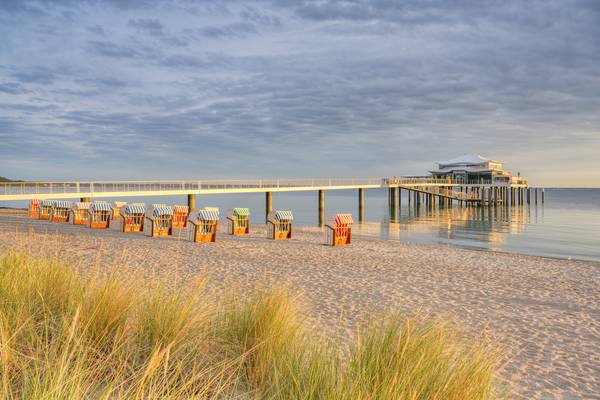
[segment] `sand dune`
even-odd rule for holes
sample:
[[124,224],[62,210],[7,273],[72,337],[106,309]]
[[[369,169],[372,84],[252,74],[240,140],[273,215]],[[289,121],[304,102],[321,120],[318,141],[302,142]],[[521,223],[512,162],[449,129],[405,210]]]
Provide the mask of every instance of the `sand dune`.
[[147,274],[157,271],[190,280],[199,274],[208,276],[208,290],[223,291],[234,287],[243,290],[275,282],[288,284],[301,295],[307,306],[306,315],[308,322],[342,338],[353,335],[358,324],[387,310],[394,310],[412,314],[416,310],[436,316],[449,317],[473,334],[487,332],[506,354],[500,374],[512,387],[518,398],[600,398],[600,264],[470,250],[431,245],[415,245],[357,237],[351,247],[334,249],[323,245],[324,234],[315,229],[297,229],[293,241],[275,242],[265,239],[265,226],[254,226],[250,237],[236,238],[221,233],[216,244],[204,245],[188,242],[186,232],[179,231],[171,238],[149,238],[139,234],[122,234],[114,227],[108,231],[30,220],[20,213],[0,211],[0,250],[21,245],[37,252],[44,241],[72,261],[84,265],[96,261],[102,266],[117,265],[121,268],[137,269]]

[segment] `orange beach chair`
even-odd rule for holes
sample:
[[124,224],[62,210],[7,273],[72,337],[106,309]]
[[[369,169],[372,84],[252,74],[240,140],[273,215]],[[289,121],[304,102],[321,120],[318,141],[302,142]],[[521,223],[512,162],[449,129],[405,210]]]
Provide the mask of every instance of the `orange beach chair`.
[[347,245],[351,243],[351,226],[353,222],[352,214],[336,214],[335,218],[330,219],[326,225],[326,241],[328,245],[334,246]]

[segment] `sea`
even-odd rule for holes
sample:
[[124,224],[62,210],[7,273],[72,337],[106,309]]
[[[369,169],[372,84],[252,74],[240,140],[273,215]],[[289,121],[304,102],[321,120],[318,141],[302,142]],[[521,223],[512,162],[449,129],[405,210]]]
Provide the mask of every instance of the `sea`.
[[[390,211],[387,189],[365,189],[365,223],[355,224],[352,232],[356,235],[410,243],[426,243],[558,258],[594,261],[600,262],[600,189],[556,189],[546,188],[544,204],[539,193],[538,202],[524,205],[488,207],[433,207],[409,205],[404,189],[399,208],[394,212]],[[318,196],[316,192],[295,192],[273,193],[273,208],[293,211],[296,226],[318,226]],[[219,207],[223,215],[228,208],[239,207],[250,207],[252,224],[265,222],[265,193],[251,194],[203,195],[197,197],[197,207],[210,206]],[[325,210],[326,218],[339,213],[352,213],[357,221],[358,205],[358,190],[331,190],[325,192]],[[117,198],[118,201],[175,204],[186,204],[187,199],[183,196]],[[0,202],[0,207],[27,207],[25,202]]]

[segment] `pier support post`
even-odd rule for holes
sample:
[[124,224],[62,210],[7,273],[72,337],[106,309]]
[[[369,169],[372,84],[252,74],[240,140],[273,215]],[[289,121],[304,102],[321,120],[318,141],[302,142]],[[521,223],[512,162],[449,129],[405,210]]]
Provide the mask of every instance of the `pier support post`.
[[530,196],[531,198],[530,193],[531,195],[530,191],[530,188],[528,188],[526,189],[527,193],[527,203],[529,206],[530,202]]
[[189,210],[190,213],[196,210],[196,198],[195,194],[188,194],[187,197],[187,202]]
[[266,192],[265,195],[265,223],[267,223],[268,219],[268,215],[272,210],[272,192]]
[[359,223],[363,223],[364,221],[364,188],[359,188],[358,191],[358,217]]
[[544,204],[545,198],[545,190],[543,187],[541,190],[541,203]]
[[534,191],[534,199],[536,206],[538,203],[538,188],[535,188]]
[[393,222],[396,218],[397,202],[397,188],[395,187],[390,187],[389,190],[389,204],[390,218]]
[[522,206],[524,203],[524,188],[520,188],[519,191],[519,201]]
[[319,190],[318,193],[318,217],[319,227],[323,227],[324,225],[325,218],[324,213],[325,202],[324,195],[324,190]]
[[402,190],[399,186],[398,189],[398,207],[399,211],[401,209],[402,199]]

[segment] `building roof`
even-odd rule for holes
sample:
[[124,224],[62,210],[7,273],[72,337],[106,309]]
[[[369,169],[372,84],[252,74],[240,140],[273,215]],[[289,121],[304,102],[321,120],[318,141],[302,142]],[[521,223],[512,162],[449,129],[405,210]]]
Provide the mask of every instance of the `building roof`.
[[453,159],[443,161],[439,161],[438,164],[447,166],[452,165],[471,165],[480,164],[488,162],[500,163],[503,164],[503,162],[497,161],[483,157],[480,155],[463,155]]

